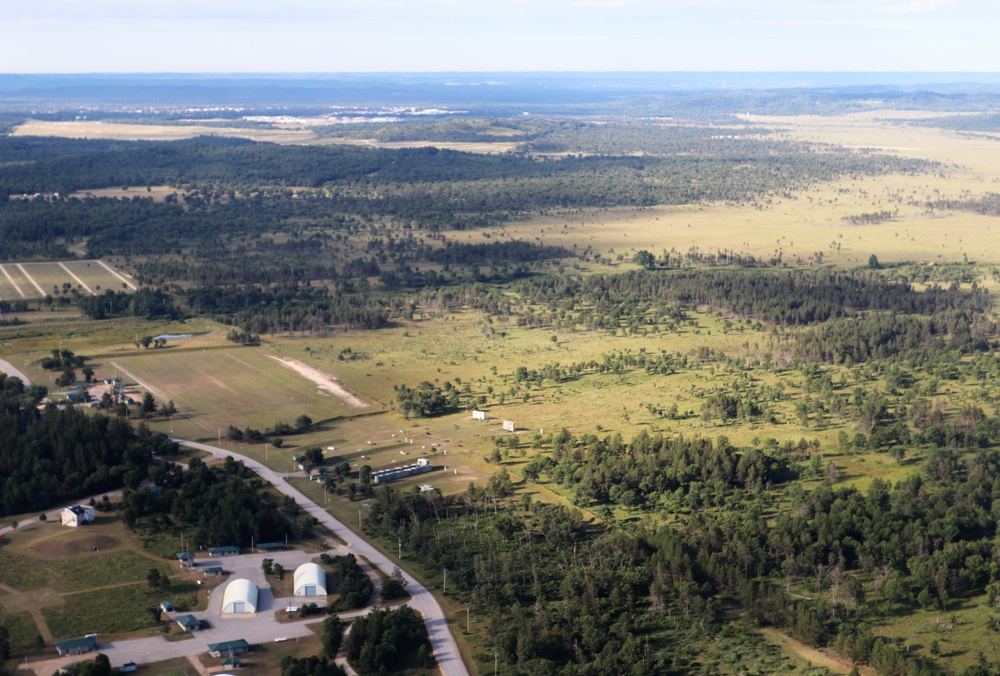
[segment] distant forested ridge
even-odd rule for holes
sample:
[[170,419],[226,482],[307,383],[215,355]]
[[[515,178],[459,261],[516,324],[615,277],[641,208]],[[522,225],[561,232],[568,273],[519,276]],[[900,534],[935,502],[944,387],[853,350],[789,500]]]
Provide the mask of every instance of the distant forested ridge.
[[[210,137],[174,142],[93,141],[28,137],[0,137],[0,229],[5,235],[0,257],[66,255],[66,247],[53,242],[86,240],[93,255],[162,252],[225,235],[281,232],[296,219],[390,219],[425,230],[477,228],[547,209],[641,206],[719,201],[748,202],[759,197],[849,175],[925,171],[930,164],[887,156],[867,155],[767,140],[751,134],[736,139],[682,129],[638,127],[631,142],[618,148],[600,127],[587,126],[548,136],[543,149],[560,154],[552,158],[526,152],[480,155],[433,148],[385,149],[344,146],[284,146]],[[150,199],[66,198],[77,190],[165,184],[177,187],[184,195],[159,204]],[[657,138],[661,154],[634,155],[634,147],[651,144]],[[59,193],[60,199],[30,198],[35,194]],[[8,199],[24,194],[30,199]]]

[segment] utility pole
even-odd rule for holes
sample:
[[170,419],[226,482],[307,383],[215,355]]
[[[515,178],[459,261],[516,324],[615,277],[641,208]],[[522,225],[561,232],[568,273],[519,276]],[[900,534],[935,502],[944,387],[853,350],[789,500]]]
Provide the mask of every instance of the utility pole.
[[470,612],[470,607],[467,607],[467,633],[471,633],[470,629],[471,625]]
[[443,594],[446,594],[447,576],[447,570],[445,567],[443,570]]
[[401,551],[401,538],[398,538],[398,557],[401,561],[402,558]]

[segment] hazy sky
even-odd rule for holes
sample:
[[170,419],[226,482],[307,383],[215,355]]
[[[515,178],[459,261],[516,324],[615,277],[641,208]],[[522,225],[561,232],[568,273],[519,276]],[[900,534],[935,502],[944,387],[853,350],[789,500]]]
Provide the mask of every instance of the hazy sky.
[[23,0],[0,0],[0,72],[272,72],[637,70],[1000,71],[1000,50],[996,45],[1000,19],[1000,3],[995,0]]

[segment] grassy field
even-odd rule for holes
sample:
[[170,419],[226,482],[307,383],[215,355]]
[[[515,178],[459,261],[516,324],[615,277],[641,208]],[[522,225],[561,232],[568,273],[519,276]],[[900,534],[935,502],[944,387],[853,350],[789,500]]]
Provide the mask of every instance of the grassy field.
[[3,550],[3,557],[7,564],[0,568],[0,583],[21,592],[47,588],[60,592],[75,592],[102,586],[144,580],[148,571],[156,562],[134,550],[124,529],[120,527],[117,518],[99,515],[94,524],[86,528],[68,529],[57,523],[37,523],[17,530],[3,538],[9,541]]
[[9,265],[0,265],[0,300],[11,301],[21,300],[27,298],[27,292],[24,286],[27,282],[16,267]]
[[354,411],[336,398],[319,393],[313,383],[295,372],[283,367],[273,358],[278,354],[266,347],[246,348],[227,343],[222,332],[174,341],[163,350],[124,351],[121,356],[106,354],[105,363],[112,368],[117,367],[126,379],[150,388],[159,401],[173,400],[180,413],[172,423],[175,433],[198,438],[217,439],[219,427],[224,431],[231,425],[263,429],[281,421],[291,423],[303,413],[317,422]]
[[986,627],[986,621],[990,613],[990,603],[986,596],[982,595],[951,603],[951,608],[945,612],[938,610],[918,610],[911,613],[892,616],[890,620],[875,628],[875,634],[898,639],[911,649],[927,653],[933,641],[937,641],[942,656],[955,672],[978,663],[978,656],[981,651],[987,658],[995,661],[998,657],[998,647],[992,633]]
[[[129,290],[128,286],[113,275],[96,261],[74,260],[76,261],[51,262],[3,263],[0,267],[0,299],[9,301],[22,300],[37,300],[47,295],[58,296],[74,288],[84,295],[96,295],[107,289],[120,290]],[[105,261],[113,270],[114,266]]]
[[[167,597],[180,607],[192,607],[196,604],[193,584],[177,585],[167,594],[160,590],[151,590],[144,581],[132,585],[82,592],[65,597],[66,605],[44,608],[42,612],[49,627],[55,637],[64,638],[82,635],[88,633],[113,634],[127,633],[154,628],[154,632],[161,633],[160,629],[154,627],[148,608],[158,605]],[[81,612],[82,607],[90,610],[85,613]]]
[[14,613],[5,613],[2,625],[8,632],[12,654],[24,654],[31,650],[36,649],[40,638],[37,627],[30,613],[26,612],[18,612]]
[[[96,121],[53,121],[29,120],[14,129],[13,136],[29,136],[146,141],[175,141],[206,135],[234,138],[245,138],[257,141],[285,144],[353,145],[384,148],[409,148],[430,146],[465,152],[490,154],[507,152],[516,148],[517,144],[511,141],[479,142],[416,141],[412,142],[381,142],[370,139],[350,139],[333,136],[320,136],[309,123],[293,124],[277,124],[254,128],[213,126],[194,124],[174,125],[130,124]],[[119,196],[123,194],[119,188],[73,193],[77,195],[90,193],[99,196]],[[145,188],[132,188],[133,193],[143,195]],[[324,124],[318,119],[315,124]]]
[[[628,261],[636,250],[688,252],[692,247],[706,253],[725,249],[767,259],[779,255],[791,265],[832,265],[846,267],[862,266],[873,252],[884,262],[921,261],[929,263],[960,262],[966,259],[991,263],[1000,262],[1000,223],[994,218],[962,213],[927,213],[925,201],[993,192],[1000,173],[992,138],[894,123],[906,114],[894,112],[833,117],[752,117],[751,121],[774,128],[779,137],[815,143],[836,144],[866,152],[880,152],[942,163],[935,174],[853,177],[814,186],[783,195],[772,195],[748,204],[707,203],[675,206],[564,211],[488,230],[490,237],[508,237],[579,248],[590,246],[615,260],[620,254]],[[845,218],[884,210],[897,212],[893,220],[867,225],[850,225]],[[478,241],[485,233],[449,232],[455,239]]]
[[[146,609],[168,597],[181,608],[197,611],[206,607],[209,590],[219,582],[214,579],[201,586],[195,586],[196,573],[179,573],[169,560],[149,554],[115,516],[100,515],[93,524],[77,529],[67,528],[55,523],[38,523],[18,529],[4,536],[5,544],[0,552],[0,615],[11,633],[15,652],[21,654],[35,646],[40,635],[46,643],[94,631],[121,636],[147,635],[150,630],[160,633]],[[171,591],[151,590],[145,580],[152,567],[172,576]]]
[[70,197],[83,198],[87,197],[129,199],[134,197],[149,198],[156,202],[163,202],[167,195],[177,195],[179,190],[171,186],[161,185],[157,186],[126,186],[78,191],[70,194]]
[[48,121],[30,120],[15,128],[11,135],[18,136],[52,136],[56,137],[123,140],[169,141],[187,139],[205,135],[246,138],[258,141],[280,143],[300,143],[312,141],[318,137],[309,129],[277,129],[220,127],[201,125],[159,125],[110,123],[98,121]]

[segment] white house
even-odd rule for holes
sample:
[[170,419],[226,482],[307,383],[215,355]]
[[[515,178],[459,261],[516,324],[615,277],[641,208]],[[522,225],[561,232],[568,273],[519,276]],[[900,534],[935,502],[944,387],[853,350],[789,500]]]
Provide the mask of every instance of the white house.
[[94,521],[94,510],[91,506],[77,505],[73,505],[62,510],[61,515],[61,521],[64,526],[76,527]]

